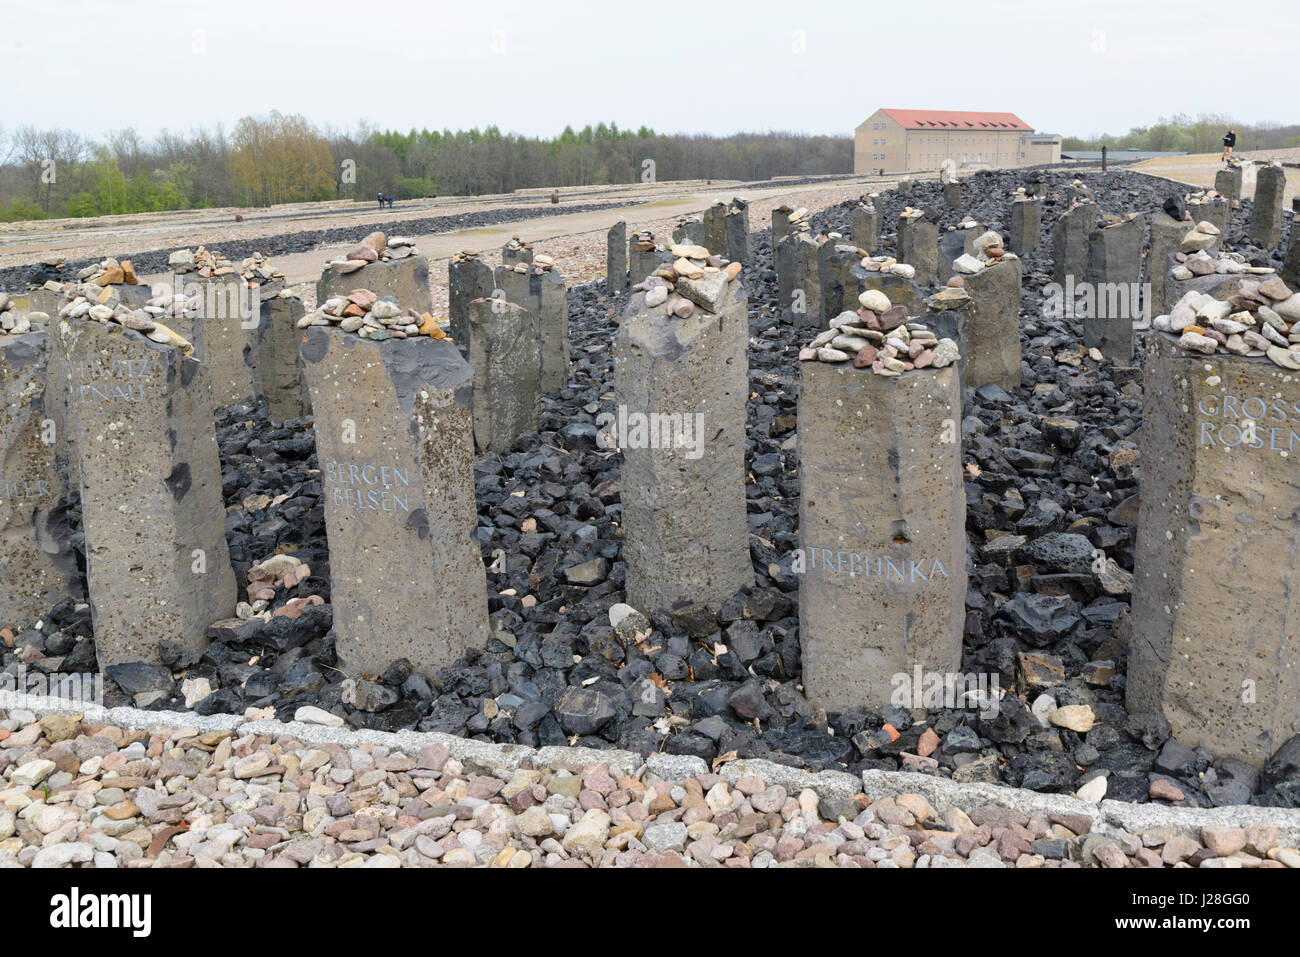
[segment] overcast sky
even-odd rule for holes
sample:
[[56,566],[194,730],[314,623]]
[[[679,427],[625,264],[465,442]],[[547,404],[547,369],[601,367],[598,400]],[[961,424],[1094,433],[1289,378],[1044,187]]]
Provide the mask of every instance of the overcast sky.
[[601,120],[671,132],[796,131],[845,135],[878,107],[1012,111],[1040,131],[1074,135],[1120,133],[1170,114],[1228,113],[1243,121],[1295,122],[1300,9],[1294,0],[1253,0],[1249,3],[1092,0],[1087,3],[919,0],[821,0],[682,3],[462,0],[169,0],[0,0],[0,69],[5,95],[0,122],[9,133],[19,125],[66,126],[96,139],[108,130],[132,125],[144,135],[234,122],[246,114],[300,113],[319,125],[351,128],[363,118],[380,128],[465,128],[495,124],[507,131],[546,136]]

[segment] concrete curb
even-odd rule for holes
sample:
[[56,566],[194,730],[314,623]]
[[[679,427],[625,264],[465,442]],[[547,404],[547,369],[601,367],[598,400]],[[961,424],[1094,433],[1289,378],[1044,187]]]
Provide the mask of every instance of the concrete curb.
[[862,789],[873,801],[906,793],[922,794],[939,815],[955,806],[965,810],[981,804],[992,804],[1030,815],[1081,815],[1092,821],[1094,830],[1104,833],[1122,830],[1135,834],[1162,827],[1171,827],[1178,831],[1197,832],[1203,827],[1212,825],[1241,827],[1258,821],[1279,827],[1279,845],[1294,847],[1300,845],[1300,809],[1269,808],[1250,805],[1203,809],[1152,804],[1128,804],[1107,799],[1097,804],[1071,796],[1051,794],[986,783],[960,783],[944,778],[912,772],[869,770],[862,773]]
[[[757,776],[794,794],[808,787],[825,800],[843,801],[863,791],[872,800],[908,793],[924,795],[938,815],[954,807],[966,810],[987,803],[1030,815],[1066,814],[1087,817],[1098,833],[1122,830],[1133,833],[1164,827],[1195,833],[1207,825],[1238,827],[1261,821],[1278,827],[1280,846],[1300,847],[1300,809],[1239,806],[1205,809],[1102,801],[1099,805],[1067,795],[1056,795],[985,783],[962,783],[916,772],[867,770],[859,776],[837,771],[811,772],[760,759],[745,759],[724,764],[717,773],[731,785],[745,776]],[[415,756],[428,745],[441,745],[470,770],[516,770],[524,764],[576,772],[602,762],[616,774],[650,773],[673,784],[710,772],[710,766],[700,758],[660,753],[645,758],[627,750],[568,747],[532,747],[476,741],[438,732],[358,730],[270,719],[250,721],[234,714],[202,716],[188,712],[146,711],[128,707],[110,708],[52,697],[39,697],[0,690],[0,711],[26,710],[39,718],[49,713],[78,713],[86,720],[139,730],[194,728],[200,733],[227,729],[242,735],[290,736],[308,744],[335,744],[349,748],[368,743]]]

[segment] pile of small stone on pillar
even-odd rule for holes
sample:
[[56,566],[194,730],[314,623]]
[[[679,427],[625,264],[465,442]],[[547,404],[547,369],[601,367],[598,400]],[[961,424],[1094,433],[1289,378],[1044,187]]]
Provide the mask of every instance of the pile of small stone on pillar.
[[860,310],[843,312],[800,353],[802,378],[799,408],[801,496],[799,522],[801,568],[799,600],[804,690],[815,705],[836,711],[888,703],[897,675],[922,671],[948,673],[959,670],[965,614],[965,499],[957,423],[960,419],[959,347],[949,338],[940,338],[877,290],[862,293]]
[[1142,492],[1138,529],[1127,705],[1132,711],[1163,711],[1178,742],[1260,765],[1300,728],[1300,671],[1293,666],[1295,636],[1289,598],[1300,573],[1295,515],[1300,511],[1300,375],[1300,299],[1279,279],[1220,275],[1215,295],[1189,290],[1170,313],[1154,319],[1145,365]]
[[737,280],[742,264],[728,263],[701,247],[677,245],[672,266],[635,284],[613,348],[615,392],[621,421],[623,542],[628,602],[649,614],[685,602],[717,607],[753,582],[744,480],[745,468],[748,326],[745,290]]
[[[426,674],[450,664],[470,647],[482,647],[489,637],[485,572],[475,531],[477,524],[473,472],[472,369],[452,342],[407,332],[411,321],[380,327],[311,320],[307,325],[301,348],[305,375],[311,392],[330,561],[333,622],[340,668],[352,677],[380,675],[393,661],[404,657]],[[411,312],[394,303],[395,320],[409,319]]]

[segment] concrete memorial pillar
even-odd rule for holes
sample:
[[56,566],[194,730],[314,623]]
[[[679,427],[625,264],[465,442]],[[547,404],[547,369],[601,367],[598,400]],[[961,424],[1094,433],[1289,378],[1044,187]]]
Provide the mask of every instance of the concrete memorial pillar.
[[302,375],[299,347],[302,334],[296,324],[305,314],[304,304],[296,294],[283,292],[262,301],[258,345],[263,393],[265,398],[268,418],[275,423],[307,417],[311,414],[310,396]]
[[628,602],[648,614],[686,600],[716,608],[754,581],[746,511],[745,474],[748,321],[746,292],[737,280],[738,262],[723,269],[701,273],[696,279],[680,277],[671,293],[656,279],[647,291],[633,294],[618,330],[614,351],[614,382],[619,415],[617,442],[624,455],[621,477],[623,544]]
[[1073,277],[1074,284],[1080,282],[1087,269],[1089,238],[1095,227],[1097,215],[1097,207],[1089,202],[1067,210],[1052,228],[1052,240],[1054,261],[1053,280],[1062,286],[1066,285],[1066,277]]
[[898,223],[897,241],[898,259],[914,267],[916,283],[923,286],[931,284],[937,277],[938,243],[938,226],[924,217],[924,212],[917,210],[905,210]]
[[964,276],[964,288],[972,302],[969,321],[965,325],[965,364],[966,386],[976,389],[991,382],[1008,391],[1021,384],[1021,349],[1019,333],[1019,308],[1022,277],[1022,265],[1018,258],[1008,256],[995,264],[986,266],[974,274]]
[[921,672],[947,674],[960,671],[966,588],[965,498],[960,447],[961,385],[955,364],[958,348],[950,339],[938,344],[922,319],[899,327],[887,312],[877,320],[893,327],[882,334],[896,340],[901,327],[909,336],[904,353],[877,341],[869,326],[830,329],[800,353],[801,387],[798,412],[801,486],[799,527],[802,573],[798,582],[804,691],[813,704],[832,712],[890,703],[895,675]]
[[1280,275],[1284,282],[1293,287],[1300,288],[1300,216],[1293,216],[1289,239],[1282,269]]
[[380,298],[391,296],[398,302],[421,313],[432,311],[427,258],[414,252],[414,247],[409,239],[385,237],[383,233],[372,233],[347,256],[364,255],[363,249],[379,248],[376,259],[344,259],[331,261],[323,271],[317,286],[317,302],[322,303],[333,297],[346,297],[355,289],[368,289]]
[[943,198],[946,206],[951,209],[959,209],[962,202],[962,196],[960,184],[955,181],[950,182],[946,182],[942,184]]
[[1142,490],[1138,528],[1127,705],[1130,711],[1163,711],[1178,742],[1259,765],[1300,728],[1300,670],[1294,666],[1296,632],[1290,612],[1291,596],[1300,573],[1295,516],[1300,509],[1300,415],[1300,378],[1291,369],[1300,368],[1300,360],[1285,368],[1266,358],[1180,349],[1178,336],[1154,331],[1148,336],[1144,391],[1147,398],[1142,431]]
[[567,387],[569,376],[569,355],[568,314],[565,282],[558,271],[548,266],[534,265],[521,272],[516,268],[497,267],[494,274],[495,288],[502,290],[505,300],[528,309],[535,318],[541,350],[540,382],[543,393],[552,395]]
[[331,599],[340,668],[350,675],[380,675],[395,659],[404,658],[428,675],[488,640],[486,577],[476,533],[477,518],[473,476],[472,369],[452,343],[421,336],[376,340],[345,332],[341,326],[319,325],[307,328],[301,348],[305,374],[312,395],[331,572]]
[[629,242],[629,284],[634,285],[642,281],[656,270],[665,266],[671,266],[673,259],[670,252],[657,243],[653,233],[644,230],[637,233]]
[[1221,233],[1226,231],[1230,219],[1231,209],[1230,203],[1225,197],[1217,197],[1193,204],[1189,203],[1188,207],[1195,221],[1207,221],[1213,224]]
[[473,250],[464,250],[453,256],[448,265],[448,294],[449,332],[454,342],[463,347],[467,343],[469,303],[476,299],[491,297],[495,286],[493,268]]
[[143,333],[117,324],[76,318],[60,322],[58,332],[66,362],[68,414],[79,475],[89,600],[100,667],[135,661],[158,663],[158,642],[166,639],[196,653],[206,647],[209,624],[234,615],[237,593],[226,540],[226,521],[209,372],[166,327],[147,322]]
[[678,245],[700,245],[707,247],[708,237],[705,224],[702,218],[698,216],[680,218],[676,227],[671,234],[672,243]]
[[72,538],[78,529],[67,517],[67,489],[56,451],[56,433],[46,407],[46,397],[63,386],[47,373],[48,331],[0,336],[0,387],[5,401],[0,413],[0,551],[0,625],[16,633],[47,615],[52,605],[68,598],[84,597]]
[[518,264],[531,265],[534,260],[534,251],[532,243],[526,243],[517,236],[515,236],[501,248],[502,264],[508,268]]
[[626,223],[622,219],[611,227],[607,234],[607,265],[606,292],[611,296],[624,294],[629,289],[627,227]]
[[1018,198],[1011,203],[1010,208],[1008,232],[1009,249],[1019,255],[1024,256],[1036,250],[1040,241],[1042,206],[1042,200],[1038,198]]
[[1253,206],[1247,236],[1248,240],[1266,250],[1272,250],[1280,242],[1283,226],[1283,210],[1286,175],[1284,167],[1275,163],[1260,166],[1257,175]]
[[1091,189],[1081,181],[1077,179],[1067,187],[1065,197],[1068,208],[1079,202],[1094,203],[1093,196]]
[[1107,358],[1127,365],[1133,357],[1133,322],[1140,310],[1142,253],[1145,237],[1144,221],[1135,215],[1120,222],[1111,224],[1095,230],[1089,235],[1089,256],[1085,277],[1094,295],[1094,302],[1086,309],[1082,321],[1084,346],[1097,349]]
[[820,246],[807,227],[790,232],[781,242],[776,251],[776,268],[778,279],[778,301],[783,310],[790,310],[799,324],[819,325],[823,295],[820,282],[819,258]]
[[984,227],[967,219],[957,228],[947,230],[939,235],[938,244],[936,280],[941,283],[946,282],[954,273],[953,263],[964,255],[974,255],[976,251],[974,241],[986,231]]
[[250,286],[237,274],[201,278],[191,275],[176,277],[176,288],[185,296],[185,306],[197,358],[209,368],[214,407],[257,401],[262,389],[258,341],[261,301],[258,289]]
[[1167,301],[1166,285],[1169,271],[1174,264],[1173,256],[1179,251],[1183,239],[1192,227],[1190,223],[1176,220],[1163,211],[1156,211],[1152,217],[1150,232],[1150,246],[1147,258],[1146,281],[1150,288],[1152,313],[1156,314],[1167,311],[1174,304]]
[[1215,177],[1214,189],[1225,197],[1235,206],[1241,198],[1242,186],[1242,169],[1238,166],[1217,170]]
[[537,319],[527,308],[500,299],[480,298],[469,305],[470,332],[468,342],[469,362],[473,370],[473,418],[475,445],[478,451],[506,452],[523,433],[537,431],[539,425],[541,356]]
[[[726,258],[733,262],[747,263],[752,260],[752,246],[749,223],[749,203],[736,196],[729,204],[723,219],[725,232],[725,244],[722,251]],[[708,247],[712,252],[714,247]]]
[[718,255],[724,254],[727,248],[728,236],[726,220],[729,207],[725,202],[718,201],[702,213],[702,229],[701,240],[697,244],[703,246]]
[[773,209],[771,216],[771,242],[774,250],[789,231],[789,216],[795,210],[787,204],[783,204]]
[[851,214],[851,234],[853,242],[869,254],[873,254],[878,251],[880,243],[881,222],[882,218],[880,208],[875,201],[879,194],[871,194],[855,206]]

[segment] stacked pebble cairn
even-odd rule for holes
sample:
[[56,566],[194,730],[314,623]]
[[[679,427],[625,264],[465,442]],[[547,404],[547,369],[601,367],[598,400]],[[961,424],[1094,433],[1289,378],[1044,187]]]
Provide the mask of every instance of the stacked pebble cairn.
[[[982,234],[974,240],[975,254],[963,254],[953,261],[954,273],[960,275],[974,275],[986,268],[997,264],[1005,260],[1013,260],[1018,258],[1015,253],[1008,252],[1005,248],[1002,236],[997,232],[990,230]],[[970,227],[978,225],[971,221]]]
[[509,242],[505,244],[504,248],[512,253],[518,253],[524,251],[533,251],[533,244],[525,242],[518,236],[512,236]]
[[[85,267],[78,272],[75,281],[105,287],[111,285],[138,285],[138,279],[129,260],[119,261],[111,257]],[[63,287],[56,283],[46,282],[45,289],[53,287],[53,291],[61,291]]]
[[449,338],[430,314],[417,312],[411,308],[403,309],[393,296],[379,297],[369,289],[354,289],[346,296],[330,297],[313,312],[308,313],[297,321],[297,328],[306,328],[313,325],[337,325],[345,332],[354,333],[361,337],[380,341],[393,338],[403,339],[421,335],[440,340]]
[[1227,197],[1213,189],[1206,189],[1193,191],[1184,195],[1184,204],[1189,208],[1188,215],[1192,220],[1196,218],[1192,211],[1197,207],[1209,204],[1218,199],[1227,201]]
[[657,248],[656,240],[653,232],[649,230],[640,230],[634,236],[632,240],[632,249],[636,251],[652,251]]
[[1184,280],[1194,277],[1215,274],[1226,275],[1233,274],[1270,275],[1274,272],[1269,267],[1253,266],[1241,254],[1221,251],[1216,254],[1210,250],[1220,241],[1220,231],[1215,225],[1207,221],[1200,221],[1185,235],[1175,256],[1179,264],[1171,272],[1173,279]]
[[468,261],[478,261],[483,258],[477,250],[463,250],[456,253],[452,258],[452,263],[457,264]]
[[1185,350],[1209,355],[1219,351],[1250,357],[1266,357],[1278,366],[1290,370],[1300,370],[1300,294],[1293,293],[1280,278],[1273,276],[1262,281],[1241,279],[1239,292],[1226,302],[1197,291],[1188,291],[1167,315],[1158,316],[1153,322],[1153,329],[1178,336],[1178,345]]
[[[858,249],[863,255],[860,267],[869,272],[878,272],[898,275],[907,279],[915,278],[915,269],[912,265],[899,262],[893,257],[886,255],[866,256],[865,251]],[[832,241],[840,238],[838,234],[830,233],[827,238]]]
[[194,252],[187,248],[177,250],[170,254],[168,262],[169,268],[176,274],[196,273],[200,278],[207,278],[235,274],[236,269],[232,262],[219,253],[207,250],[204,246],[199,246]]
[[795,226],[800,223],[806,223],[809,215],[807,207],[801,207],[791,210],[787,205],[784,209],[789,212],[787,220],[789,228],[792,232]]
[[185,300],[183,296],[162,295],[151,299],[142,307],[132,308],[119,300],[110,288],[81,283],[69,294],[65,294],[66,301],[59,310],[58,317],[62,320],[80,319],[115,324],[140,332],[152,341],[178,348],[187,356],[193,356],[194,350],[191,343],[168,326],[158,321],[158,317],[179,316],[184,314]]
[[373,262],[400,260],[416,254],[414,239],[406,237],[388,237],[380,230],[366,236],[358,246],[346,253],[343,258],[331,260],[327,263],[328,267],[341,274],[354,272]]
[[846,310],[831,320],[830,328],[820,334],[799,352],[799,360],[839,363],[851,360],[855,368],[868,369],[876,375],[898,376],[905,372],[928,367],[942,368],[951,365],[960,358],[958,347],[952,339],[940,339],[922,323],[910,318],[905,307],[892,305],[887,295],[879,290],[867,290],[858,297],[862,307],[855,312]]
[[672,265],[662,267],[632,287],[633,291],[645,292],[645,307],[652,308],[665,305],[668,313],[682,319],[689,318],[698,306],[710,312],[718,312],[726,298],[728,284],[737,277],[743,267],[739,264],[711,254],[702,246],[673,244],[668,248],[676,259]]
[[9,335],[22,335],[32,330],[31,316],[36,316],[38,322],[48,321],[48,317],[43,313],[38,312],[20,315],[16,312],[15,304],[6,293],[0,292],[0,336]]
[[284,274],[273,266],[269,257],[260,252],[255,252],[252,256],[245,259],[240,263],[239,274],[249,284],[261,284],[284,279]]
[[517,273],[527,273],[532,272],[539,274],[552,271],[555,267],[553,258],[545,254],[535,254],[532,263],[519,262],[508,268]]
[[[236,609],[236,618],[243,620],[261,619],[268,620],[273,617],[299,618],[305,606],[324,603],[322,597],[314,594],[303,597],[286,598],[285,593],[310,576],[311,567],[292,555],[276,554],[254,563],[247,573],[247,601],[239,602]],[[288,496],[282,495],[262,506],[278,504]]]

